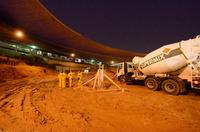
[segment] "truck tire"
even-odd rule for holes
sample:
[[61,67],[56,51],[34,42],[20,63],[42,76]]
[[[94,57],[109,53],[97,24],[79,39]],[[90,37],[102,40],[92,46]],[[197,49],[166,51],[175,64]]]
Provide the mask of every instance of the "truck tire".
[[118,77],[118,80],[121,82],[125,83],[126,82],[126,78],[125,75],[122,75]]
[[144,83],[147,88],[151,90],[155,91],[159,90],[159,85],[158,80],[154,77],[150,77],[146,78]]
[[169,94],[176,95],[180,94],[180,91],[183,85],[177,80],[175,79],[169,78],[165,80],[161,83],[161,88],[167,93]]

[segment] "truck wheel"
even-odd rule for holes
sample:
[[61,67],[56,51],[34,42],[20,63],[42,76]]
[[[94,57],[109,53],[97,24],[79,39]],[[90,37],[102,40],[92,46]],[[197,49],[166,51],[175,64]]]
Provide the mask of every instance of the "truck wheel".
[[154,91],[159,90],[159,85],[157,79],[154,77],[148,77],[147,79],[146,77],[144,84],[145,82],[145,86],[149,89]]
[[126,77],[123,75],[122,75],[118,77],[118,80],[121,82],[125,83],[126,81]]
[[126,76],[126,84],[128,85],[132,85],[133,83],[131,76]]
[[172,79],[167,79],[163,81],[161,85],[161,87],[165,92],[169,94],[178,95],[180,92],[181,87],[180,89],[181,86],[179,84],[179,82]]

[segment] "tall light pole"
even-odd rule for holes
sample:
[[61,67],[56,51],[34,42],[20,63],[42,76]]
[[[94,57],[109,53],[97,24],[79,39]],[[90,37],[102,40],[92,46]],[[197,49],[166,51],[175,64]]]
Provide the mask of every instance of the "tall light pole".
[[112,64],[116,63],[112,60],[112,61],[109,62]]

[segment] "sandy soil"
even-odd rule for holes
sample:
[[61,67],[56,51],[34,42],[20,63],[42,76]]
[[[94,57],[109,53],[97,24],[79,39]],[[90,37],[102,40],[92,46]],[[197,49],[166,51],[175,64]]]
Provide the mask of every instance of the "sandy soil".
[[28,77],[42,77],[46,75],[55,75],[56,72],[50,69],[43,67],[35,66],[31,66],[24,64],[26,63],[21,62],[20,64],[15,66],[3,64],[0,64],[0,82],[5,82],[7,80],[20,79]]
[[196,132],[200,131],[200,95],[194,93],[190,93],[187,95],[172,96],[160,91],[157,92],[151,91],[142,86],[119,84],[123,87],[127,88],[128,90],[122,93],[117,91],[109,92],[100,92],[88,91],[87,87],[81,90],[73,90],[68,88],[64,89],[58,88],[58,82],[57,75],[48,75],[44,75],[27,77],[13,80],[8,80],[5,82],[0,83],[0,132],[33,132],[37,131],[67,132],[128,132],[136,131],[157,132],[163,131],[190,132]]

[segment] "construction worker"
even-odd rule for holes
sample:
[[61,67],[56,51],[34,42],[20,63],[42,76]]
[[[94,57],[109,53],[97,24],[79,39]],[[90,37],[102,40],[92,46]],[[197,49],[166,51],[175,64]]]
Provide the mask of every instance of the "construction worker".
[[72,86],[72,82],[74,74],[74,73],[70,71],[71,72],[69,72],[67,77],[69,78],[69,88],[73,87]]
[[60,72],[58,76],[59,80],[59,87],[61,88],[65,88],[66,86],[66,78],[67,76],[65,72]]
[[62,75],[61,79],[62,81],[62,88],[65,88],[66,86],[66,78],[67,76],[65,72],[63,72]]
[[78,80],[78,87],[81,86],[82,82],[82,72],[78,72],[78,76],[77,74]]
[[62,85],[62,73],[61,71],[58,75],[59,82],[59,86],[61,89]]

